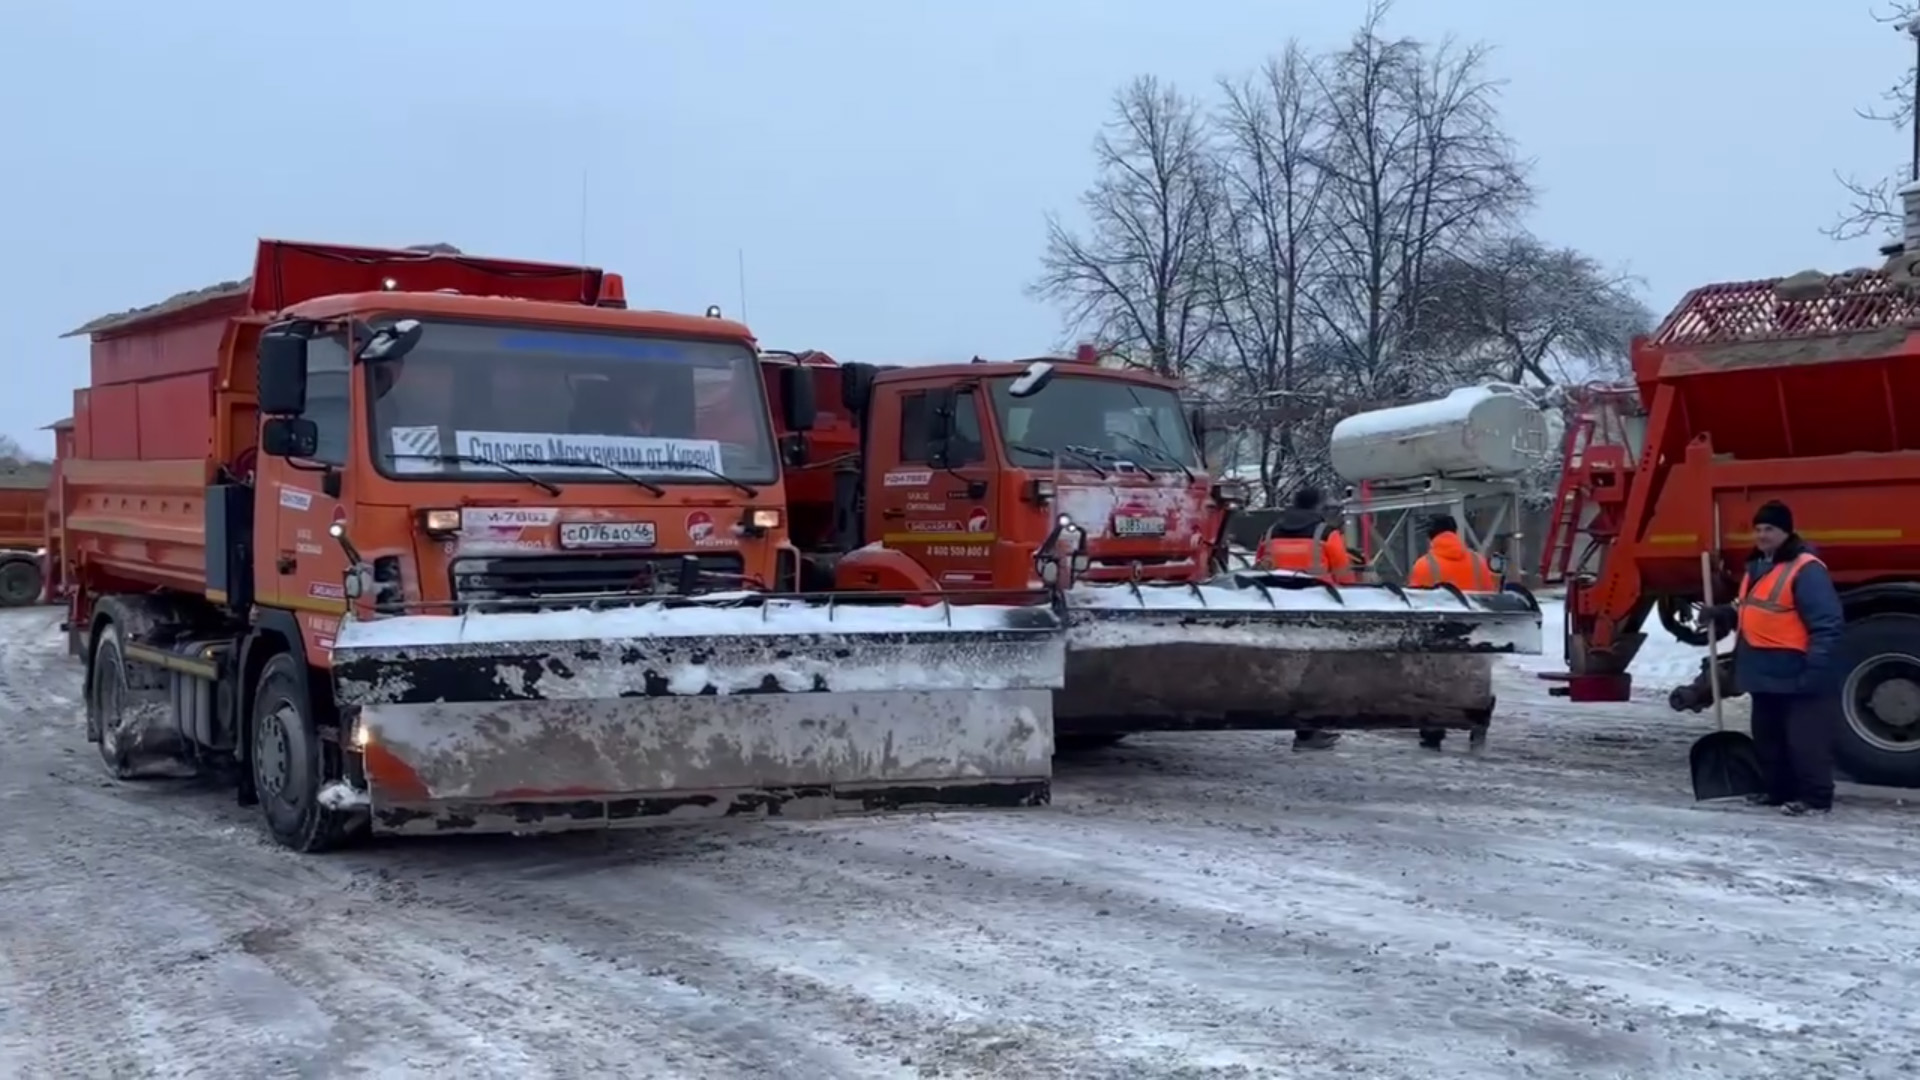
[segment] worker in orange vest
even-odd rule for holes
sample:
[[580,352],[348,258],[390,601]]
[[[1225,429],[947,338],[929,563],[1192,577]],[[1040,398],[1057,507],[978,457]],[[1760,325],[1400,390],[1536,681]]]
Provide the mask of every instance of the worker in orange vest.
[[1427,529],[1430,544],[1427,553],[1417,560],[1409,572],[1406,584],[1411,587],[1428,588],[1451,585],[1465,592],[1496,592],[1500,590],[1500,581],[1484,558],[1468,549],[1459,537],[1456,519],[1444,514],[1430,518]]
[[1342,535],[1325,508],[1323,492],[1309,485],[1300,489],[1293,496],[1290,508],[1278,516],[1257,553],[1257,562],[1263,568],[1291,570],[1322,577],[1336,584],[1352,584],[1355,580],[1352,559]]
[[[1295,571],[1310,574],[1336,584],[1350,584],[1355,580],[1351,559],[1342,535],[1325,509],[1323,492],[1309,485],[1295,492],[1289,509],[1281,513],[1270,528],[1256,555],[1257,564],[1262,568]],[[1296,751],[1326,749],[1338,742],[1339,734],[1319,729],[1297,729],[1293,745]]]
[[1751,733],[1768,790],[1748,800],[1795,816],[1830,811],[1834,793],[1832,752],[1834,708],[1834,659],[1844,623],[1843,605],[1825,565],[1795,531],[1791,509],[1777,500],[1763,504],[1753,517],[1755,547],[1748,560],[1735,603],[1714,608],[1714,621],[1721,630],[1736,628],[1735,681],[1751,700]]

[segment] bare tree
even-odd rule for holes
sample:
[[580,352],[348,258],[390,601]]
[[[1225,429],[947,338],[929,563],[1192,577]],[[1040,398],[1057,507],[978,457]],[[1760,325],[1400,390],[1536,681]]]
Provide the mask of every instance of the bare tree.
[[1527,233],[1515,233],[1489,241],[1462,255],[1445,257],[1428,266],[1424,300],[1427,313],[1412,347],[1455,384],[1491,378],[1517,384],[1530,381],[1542,387],[1624,376],[1631,338],[1652,328],[1653,314],[1637,295],[1638,279],[1609,272],[1593,258],[1570,248],[1551,248]]
[[[1206,280],[1209,302],[1218,319],[1214,356],[1234,409],[1224,414],[1257,464],[1259,481],[1268,502],[1320,463],[1324,439],[1302,444],[1303,429],[1325,419],[1325,398],[1307,346],[1319,336],[1305,299],[1326,267],[1322,220],[1325,176],[1313,156],[1326,134],[1313,57],[1297,42],[1291,42],[1254,77],[1221,83],[1223,99],[1215,125],[1220,135],[1216,224]],[[1308,462],[1299,461],[1303,444],[1315,447]]]
[[1077,232],[1050,215],[1042,275],[1030,289],[1037,295],[1064,306],[1070,331],[1092,334],[1105,350],[1164,375],[1182,375],[1206,344],[1213,326],[1202,288],[1214,191],[1205,118],[1195,102],[1149,75],[1135,80],[1114,99],[1114,117],[1094,144],[1099,178],[1080,199],[1088,221],[1084,232]]
[[1433,48],[1411,39],[1386,39],[1382,25],[1389,4],[1377,2],[1347,46],[1316,72],[1327,112],[1328,138],[1317,158],[1327,177],[1327,251],[1336,269],[1312,296],[1321,323],[1339,344],[1349,393],[1376,401],[1438,390],[1441,377],[1403,356],[1402,345],[1418,333],[1428,267],[1510,225],[1531,199],[1525,168],[1500,123],[1497,82],[1487,74],[1488,49],[1445,42]]
[[[1904,216],[1896,192],[1909,181],[1915,163],[1907,162],[1875,180],[1835,173],[1848,195],[1848,205],[1833,225],[1822,231],[1843,242],[1871,235],[1898,235]],[[1898,81],[1881,92],[1879,105],[1856,111],[1861,118],[1905,130],[1913,124],[1916,87],[1916,68],[1909,64]],[[1920,4],[1912,0],[1893,0],[1872,16],[1876,22],[1908,34],[1920,12]]]

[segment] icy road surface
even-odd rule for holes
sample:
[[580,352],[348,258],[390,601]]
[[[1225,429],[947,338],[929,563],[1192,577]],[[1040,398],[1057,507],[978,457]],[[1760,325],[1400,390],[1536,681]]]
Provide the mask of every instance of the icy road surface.
[[[302,858],[271,848],[230,797],[184,787],[109,784],[81,736],[77,668],[62,656],[51,610],[0,615],[0,1077],[909,1077],[1545,1077],[1911,1077],[1920,1074],[1920,894],[1915,814],[1895,805],[1850,805],[1823,822],[1690,805],[1682,762],[1703,721],[1666,712],[1656,677],[1632,706],[1568,710],[1516,664],[1485,756],[1422,753],[1408,737],[1353,737],[1328,754],[1290,754],[1284,735],[1160,737],[1063,765],[1054,809],[633,835],[393,844],[339,856]],[[1689,660],[1672,646],[1650,666],[1683,677]]]

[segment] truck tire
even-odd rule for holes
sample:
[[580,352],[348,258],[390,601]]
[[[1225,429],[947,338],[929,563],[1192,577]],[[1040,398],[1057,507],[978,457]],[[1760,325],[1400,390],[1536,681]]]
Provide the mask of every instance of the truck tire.
[[22,607],[38,603],[42,594],[44,584],[41,569],[35,561],[23,558],[12,558],[0,563],[0,607]]
[[88,670],[87,705],[87,738],[97,743],[103,764],[114,779],[128,780],[151,774],[138,768],[132,737],[139,732],[142,719],[149,723],[170,719],[157,713],[143,718],[135,713],[165,709],[163,675],[147,666],[127,663],[123,648],[124,628],[120,621],[110,619],[102,625]]
[[1920,616],[1905,614],[1878,614],[1849,623],[1844,629],[1838,651],[1840,725],[1836,734],[1835,757],[1841,772],[1861,784],[1920,789]]
[[325,775],[326,752],[312,714],[303,660],[282,652],[266,662],[255,694],[248,726],[249,760],[253,784],[269,832],[278,843],[299,853],[320,853],[342,845],[353,823],[353,812],[327,809],[319,798]]

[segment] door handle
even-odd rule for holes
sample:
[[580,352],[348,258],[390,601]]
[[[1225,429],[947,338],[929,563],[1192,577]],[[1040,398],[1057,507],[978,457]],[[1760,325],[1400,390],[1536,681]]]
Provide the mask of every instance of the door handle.
[[898,509],[883,509],[880,514],[881,517],[891,519],[903,518],[905,514],[904,510]]
[[289,575],[295,572],[297,565],[297,559],[290,553],[280,552],[276,560],[276,571],[282,575]]

